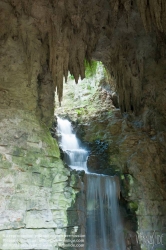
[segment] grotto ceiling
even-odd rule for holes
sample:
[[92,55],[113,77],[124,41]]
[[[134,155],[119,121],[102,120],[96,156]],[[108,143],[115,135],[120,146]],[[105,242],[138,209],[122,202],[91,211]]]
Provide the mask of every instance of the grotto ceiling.
[[[93,59],[102,61],[110,73],[116,80],[116,86],[119,96],[119,100],[122,111],[127,111],[131,110],[138,113],[142,107],[151,105],[161,113],[163,112],[165,104],[163,94],[165,90],[163,83],[165,76],[165,62],[166,2],[163,0],[158,1],[138,0],[95,0],[91,1],[81,0],[27,0],[0,0],[0,39],[2,46],[10,39],[23,48],[26,58],[26,67],[28,74],[28,78],[30,83],[33,73],[34,63],[38,59],[39,66],[36,73],[36,79],[41,72],[41,68],[47,63],[52,78],[60,100],[62,99],[63,85],[63,75],[66,79],[69,71],[73,74],[77,83],[79,76],[84,79],[84,59],[89,60]],[[6,64],[2,60],[1,65]]]

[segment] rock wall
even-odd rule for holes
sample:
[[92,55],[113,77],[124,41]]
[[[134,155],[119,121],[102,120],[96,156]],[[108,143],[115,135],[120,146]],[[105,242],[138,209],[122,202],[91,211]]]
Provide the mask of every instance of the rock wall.
[[165,189],[165,153],[166,148],[165,137],[165,132],[157,132],[153,130],[149,130],[143,122],[140,116],[136,118],[133,114],[123,116],[119,109],[112,108],[112,111],[109,107],[108,97],[111,93],[106,93],[106,90],[100,90],[93,100],[93,105],[97,106],[99,98],[103,105],[101,110],[96,108],[96,112],[88,115],[88,108],[86,115],[78,118],[75,122],[78,134],[83,141],[89,144],[91,152],[88,161],[88,167],[93,172],[102,173],[110,175],[118,175],[121,181],[121,197],[120,202],[127,242],[129,249],[133,246],[133,249],[139,249],[139,242],[142,249],[150,249],[154,243],[155,249],[165,249],[166,243],[165,241],[166,237],[166,218],[165,214],[166,206],[165,198],[166,194]]
[[[49,68],[48,61],[48,39],[41,41],[40,32],[34,24],[32,18],[23,12],[19,14],[14,6],[19,1],[0,1],[1,20],[0,37],[1,46],[0,47],[0,157],[0,188],[1,192],[0,199],[0,249],[59,249],[58,245],[63,245],[65,240],[68,224],[68,216],[67,211],[74,202],[76,194],[79,190],[74,189],[75,179],[70,175],[70,171],[65,167],[60,158],[59,148],[56,142],[51,136],[49,129],[52,125],[54,110],[54,92],[55,88]],[[71,229],[72,234],[72,224]]]
[[75,200],[75,195],[78,191],[72,188],[75,182],[70,176],[70,171],[65,168],[61,160],[58,146],[55,140],[51,137],[49,132],[45,126],[41,126],[34,116],[30,113],[20,110],[12,109],[5,112],[1,108],[0,122],[0,129],[1,133],[0,144],[0,188],[1,192],[0,213],[0,249],[59,249],[58,244],[63,244],[66,233],[66,229],[68,225],[67,210]]

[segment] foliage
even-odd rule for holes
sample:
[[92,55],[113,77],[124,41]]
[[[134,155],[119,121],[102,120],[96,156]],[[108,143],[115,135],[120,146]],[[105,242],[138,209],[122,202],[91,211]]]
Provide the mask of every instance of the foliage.
[[87,86],[88,91],[89,90],[91,90],[91,87],[89,83]]
[[89,78],[95,75],[96,74],[97,66],[98,62],[96,61],[92,61],[88,62],[87,60],[84,61],[85,69],[85,77],[88,78]]
[[68,77],[70,80],[74,80],[75,79],[73,75],[71,74],[70,73]]
[[[85,74],[85,78],[88,79],[94,76],[97,72],[98,65],[99,67],[102,66],[103,66],[103,70],[104,76],[108,77],[106,76],[108,75],[106,70],[103,65],[102,62],[96,61],[90,61],[84,60]],[[69,73],[68,76],[69,79],[71,80],[75,80],[74,75],[73,75]]]
[[85,109],[83,107],[75,110],[78,116],[79,115],[83,115],[85,113]]
[[104,67],[103,68],[104,77],[107,78],[108,78],[108,70]]

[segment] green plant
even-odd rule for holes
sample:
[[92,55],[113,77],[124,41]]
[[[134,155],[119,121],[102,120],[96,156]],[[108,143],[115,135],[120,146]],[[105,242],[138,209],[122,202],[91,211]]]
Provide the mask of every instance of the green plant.
[[74,80],[75,79],[73,75],[71,73],[69,76],[69,79]]
[[133,201],[129,202],[129,205],[128,203],[130,210],[135,211],[137,211],[138,207],[138,204],[136,202]]
[[97,68],[97,66],[98,62],[96,61],[89,61],[85,60],[84,62],[85,68],[85,77],[88,78],[93,77],[91,76],[95,75]]
[[91,87],[89,83],[87,86],[88,91],[89,90],[91,90]]
[[75,110],[77,114],[77,115],[81,116],[79,115],[84,115],[85,113],[85,109],[83,107]]
[[112,110],[108,111],[107,110],[107,114],[109,117],[113,115],[113,114]]

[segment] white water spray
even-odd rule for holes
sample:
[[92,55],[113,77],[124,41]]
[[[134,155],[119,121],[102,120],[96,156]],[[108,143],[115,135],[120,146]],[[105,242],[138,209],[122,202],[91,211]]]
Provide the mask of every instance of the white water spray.
[[58,133],[60,133],[61,138],[60,139],[60,145],[64,153],[64,159],[68,166],[73,169],[80,170],[85,170],[83,171],[87,172],[87,163],[88,151],[82,147],[81,147],[78,139],[77,139],[75,134],[73,133],[71,124],[68,120],[57,117],[57,121],[58,127],[57,125]]

